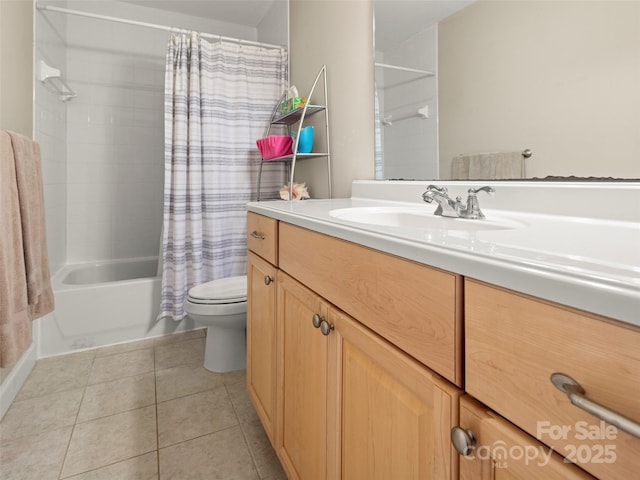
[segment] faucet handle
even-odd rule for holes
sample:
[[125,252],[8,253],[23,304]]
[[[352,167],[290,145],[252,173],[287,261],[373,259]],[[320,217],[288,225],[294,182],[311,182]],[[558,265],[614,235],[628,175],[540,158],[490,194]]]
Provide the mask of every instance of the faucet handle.
[[443,186],[442,187],[435,185],[429,185],[426,190],[422,195],[423,200],[427,203],[431,203],[434,199],[434,195],[440,195],[447,196],[447,188]]
[[463,217],[469,219],[484,219],[485,217],[479,206],[479,203],[476,194],[482,191],[486,192],[490,195],[493,195],[495,193],[495,189],[489,186],[486,186],[475,189],[471,187],[468,191],[467,203],[466,208],[464,211]]
[[486,191],[489,195],[493,195],[495,193],[495,189],[492,187],[488,186],[484,186],[476,189],[471,188],[467,191],[470,195],[474,195],[482,191]]
[[431,184],[433,185],[428,185],[427,190],[428,191],[435,191],[446,194],[448,191],[449,190],[445,187],[447,186],[441,186],[435,185]]

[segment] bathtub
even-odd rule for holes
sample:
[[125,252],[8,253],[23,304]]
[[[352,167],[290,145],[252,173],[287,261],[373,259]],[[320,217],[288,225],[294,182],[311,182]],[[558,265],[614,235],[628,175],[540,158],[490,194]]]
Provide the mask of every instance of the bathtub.
[[136,340],[198,328],[190,318],[177,323],[167,318],[156,321],[160,303],[161,280],[157,273],[157,258],[153,257],[90,263],[65,265],[52,278],[55,301],[54,316],[43,319],[39,325],[40,335],[39,356],[43,357]]
[[62,285],[81,285],[98,284],[114,282],[120,282],[141,279],[156,279],[157,275],[157,258],[146,258],[130,261],[122,261],[71,266],[61,278]]

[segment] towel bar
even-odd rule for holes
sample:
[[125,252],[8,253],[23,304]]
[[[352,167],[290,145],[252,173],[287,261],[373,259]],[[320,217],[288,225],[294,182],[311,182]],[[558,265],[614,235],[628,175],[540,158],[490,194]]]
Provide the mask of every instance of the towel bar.
[[49,90],[53,93],[59,95],[61,101],[65,102],[77,96],[77,93],[62,79],[60,70],[50,66],[40,59],[39,79],[42,83],[49,86]]

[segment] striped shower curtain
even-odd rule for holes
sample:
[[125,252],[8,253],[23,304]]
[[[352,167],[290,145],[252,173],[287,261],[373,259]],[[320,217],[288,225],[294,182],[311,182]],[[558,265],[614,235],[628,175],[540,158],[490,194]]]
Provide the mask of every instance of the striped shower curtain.
[[269,49],[223,42],[209,43],[196,33],[182,33],[171,35],[166,60],[165,89],[165,174],[162,246],[162,286],[159,319],[166,316],[178,321],[185,317],[183,306],[189,287],[212,280],[246,273],[246,203],[254,198],[260,159],[255,140],[263,136],[274,107],[287,84],[287,62],[285,49]]

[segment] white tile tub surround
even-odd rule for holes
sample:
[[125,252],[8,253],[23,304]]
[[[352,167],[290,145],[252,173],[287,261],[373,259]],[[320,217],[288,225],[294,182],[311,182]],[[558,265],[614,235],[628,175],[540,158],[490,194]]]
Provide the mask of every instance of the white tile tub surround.
[[69,75],[82,86],[84,93],[69,107],[67,140],[69,145],[67,222],[68,234],[68,262],[78,262],[96,259],[130,258],[157,254],[162,219],[163,161],[163,107],[164,45],[159,44],[154,56],[135,56],[126,51],[105,52],[68,47]]
[[[34,81],[34,138],[40,143],[46,219],[48,250],[51,271],[54,272],[66,263],[66,149],[66,104],[60,101],[58,97],[50,93],[40,81]],[[36,41],[35,56],[35,66],[42,60],[62,71],[66,71],[66,49],[64,43],[66,32],[66,19],[58,17],[46,20],[41,15],[35,14],[35,37]]]
[[[162,217],[163,161],[163,109],[164,65],[168,32],[65,14],[35,11],[36,61],[43,60],[61,70],[65,79],[77,93],[77,97],[65,103],[47,92],[39,82],[35,82],[35,137],[42,145],[49,254],[53,273],[68,262],[157,255]],[[225,36],[284,44],[288,41],[286,1],[275,2],[265,19],[256,27],[192,16],[119,1],[95,2],[67,0],[62,6],[74,10],[219,34]]]
[[[164,115],[163,108],[165,56],[168,32],[69,15],[66,19],[66,69],[69,82],[78,93],[77,98],[67,104],[67,194],[66,221],[67,243],[66,254],[68,263],[158,255],[162,219],[164,168]],[[69,1],[66,8],[160,24],[172,25],[252,40],[258,40],[256,28],[204,19],[120,2],[79,2]]]

